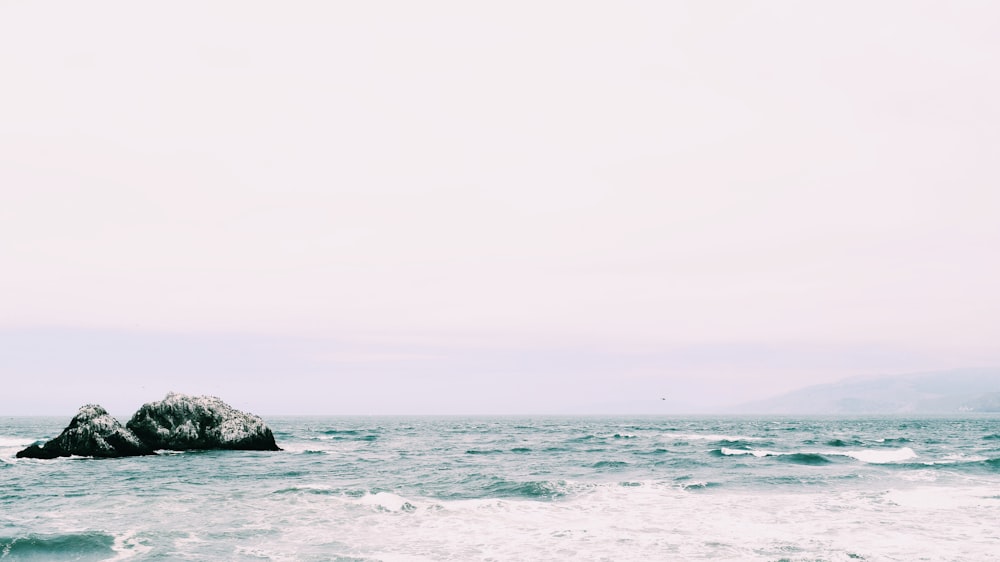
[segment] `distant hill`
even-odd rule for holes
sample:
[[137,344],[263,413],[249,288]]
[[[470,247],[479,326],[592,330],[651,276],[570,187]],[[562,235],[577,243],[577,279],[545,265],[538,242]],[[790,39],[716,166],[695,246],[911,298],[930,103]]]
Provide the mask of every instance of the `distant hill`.
[[812,386],[768,399],[745,403],[734,407],[732,411],[742,413],[788,414],[904,414],[982,412],[1000,412],[1000,368],[985,369],[963,369],[889,376],[855,377],[834,383]]

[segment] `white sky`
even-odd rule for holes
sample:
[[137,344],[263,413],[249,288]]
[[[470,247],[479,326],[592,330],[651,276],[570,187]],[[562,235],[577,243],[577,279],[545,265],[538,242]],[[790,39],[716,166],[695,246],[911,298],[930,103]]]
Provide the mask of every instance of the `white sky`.
[[245,406],[271,412],[402,413],[657,411],[661,395],[679,408],[704,408],[849,375],[1000,364],[1000,33],[1000,5],[993,2],[219,2],[0,2],[0,375],[4,379],[0,413],[64,412],[86,399],[127,410],[166,391],[212,392]]

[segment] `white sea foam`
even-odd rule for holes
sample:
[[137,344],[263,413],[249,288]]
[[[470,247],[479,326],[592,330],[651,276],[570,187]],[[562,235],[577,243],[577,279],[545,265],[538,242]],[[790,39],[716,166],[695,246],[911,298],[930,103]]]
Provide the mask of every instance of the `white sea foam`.
[[[1000,501],[982,497],[981,487],[956,491],[962,501],[942,501],[957,490],[952,487],[874,492],[836,491],[756,494],[739,496],[700,490],[684,490],[660,481],[641,481],[637,487],[610,483],[572,486],[580,492],[560,502],[505,499],[440,500],[420,497],[410,499],[383,492],[348,502],[376,508],[365,512],[342,512],[335,506],[343,500],[333,497],[313,497],[314,507],[297,506],[294,512],[305,518],[267,551],[271,558],[282,559],[282,548],[323,542],[333,532],[343,543],[343,552],[389,562],[443,560],[595,560],[694,559],[732,560],[819,559],[834,561],[909,559],[915,551],[928,560],[979,559],[995,545],[987,523],[972,524],[966,510],[969,506],[997,511]],[[405,505],[434,505],[436,509],[403,509]],[[755,509],[733,508],[751,500]],[[850,509],[851,517],[843,517],[843,509]]]
[[116,553],[113,558],[108,559],[109,562],[131,559],[135,557],[141,557],[149,552],[153,549],[141,541],[137,536],[137,530],[130,530],[114,536],[114,542],[111,549]]
[[831,452],[828,454],[840,454],[851,457],[863,462],[874,464],[884,464],[900,462],[912,459],[918,456],[913,449],[906,447],[896,449],[876,449],[854,450]]
[[927,510],[948,509],[955,510],[975,508],[992,508],[995,512],[1000,506],[1000,501],[995,497],[984,496],[981,490],[977,489],[923,485],[919,487],[907,489],[895,489],[887,491],[885,497],[892,502],[903,507]]
[[356,500],[359,504],[373,507],[379,510],[392,511],[414,511],[417,507],[404,497],[388,492],[379,492],[374,494],[367,494]]
[[326,450],[321,447],[327,446],[325,444],[300,442],[293,442],[291,443],[282,443],[281,446],[285,452],[295,453],[322,452]]
[[36,442],[38,440],[20,437],[0,436],[0,448],[17,447],[26,447]]
[[11,464],[18,461],[16,458],[16,453],[37,441],[33,439],[27,439],[22,437],[8,436],[0,436],[0,463]]
[[764,450],[747,450],[726,448],[724,447],[719,450],[724,455],[730,456],[751,455],[757,457],[775,456],[785,454],[793,454],[791,453],[781,453]]
[[942,474],[937,470],[926,469],[928,470],[911,470],[899,475],[900,480],[908,482],[920,482],[925,483],[938,481]]

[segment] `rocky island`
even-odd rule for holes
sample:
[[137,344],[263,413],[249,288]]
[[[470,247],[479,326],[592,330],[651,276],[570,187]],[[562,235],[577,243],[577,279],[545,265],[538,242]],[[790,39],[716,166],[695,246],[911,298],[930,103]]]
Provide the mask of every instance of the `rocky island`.
[[156,449],[180,450],[205,449],[258,450],[278,451],[272,432],[258,416],[236,410],[217,397],[207,396],[190,396],[170,392],[164,400],[145,404],[132,416],[127,426],[141,441]]
[[59,436],[42,445],[34,444],[17,453],[17,458],[32,458],[49,459],[68,456],[119,457],[155,454],[152,448],[142,442],[129,430],[99,405],[89,404],[82,407]]
[[18,458],[49,459],[68,456],[119,457],[155,454],[155,450],[200,450],[213,449],[279,451],[272,432],[259,416],[236,410],[217,397],[169,393],[164,400],[144,404],[124,426],[99,405],[89,404],[82,407],[64,431],[57,437],[41,445],[34,444],[17,453]]

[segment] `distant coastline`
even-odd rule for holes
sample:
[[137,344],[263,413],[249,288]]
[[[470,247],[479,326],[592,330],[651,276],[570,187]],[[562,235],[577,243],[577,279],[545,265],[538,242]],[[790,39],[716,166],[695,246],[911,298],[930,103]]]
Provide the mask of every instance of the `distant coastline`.
[[849,378],[833,383],[810,386],[770,398],[736,405],[730,413],[796,415],[896,415],[1000,413],[1000,368],[960,369],[896,375]]

